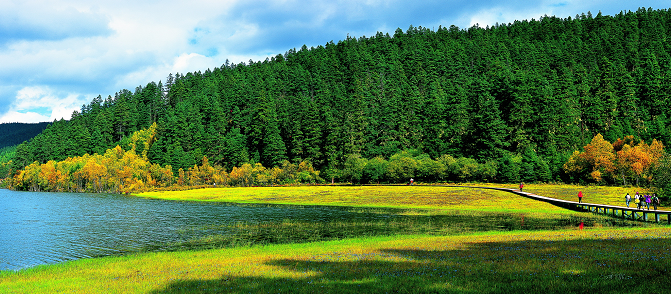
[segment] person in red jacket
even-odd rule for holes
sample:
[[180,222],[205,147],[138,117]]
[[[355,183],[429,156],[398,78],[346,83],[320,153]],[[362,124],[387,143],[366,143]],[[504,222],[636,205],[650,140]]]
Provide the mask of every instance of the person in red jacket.
[[523,191],[524,184],[525,183],[521,182],[519,188],[520,192]]
[[582,199],[583,195],[581,191],[580,190],[578,194],[579,202],[580,203],[582,203]]

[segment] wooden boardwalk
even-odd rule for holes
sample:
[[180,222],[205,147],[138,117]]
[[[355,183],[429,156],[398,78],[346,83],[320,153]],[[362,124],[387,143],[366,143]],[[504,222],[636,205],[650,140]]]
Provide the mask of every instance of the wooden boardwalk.
[[654,222],[661,223],[661,216],[666,216],[668,225],[671,225],[671,211],[661,210],[656,210],[638,209],[630,207],[587,203],[580,203],[573,201],[564,200],[541,196],[539,195],[527,192],[523,192],[517,189],[491,187],[473,186],[445,185],[447,187],[473,188],[499,190],[516,194],[525,197],[536,200],[547,202],[557,206],[569,209],[581,211],[590,211],[594,213],[598,213],[620,218],[625,219],[629,219],[639,221],[652,221],[651,216],[654,215]]

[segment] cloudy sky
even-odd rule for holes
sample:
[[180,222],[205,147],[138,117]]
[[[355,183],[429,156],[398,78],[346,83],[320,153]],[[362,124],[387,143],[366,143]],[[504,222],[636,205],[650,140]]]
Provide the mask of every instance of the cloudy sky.
[[272,1],[248,0],[127,0],[105,1],[77,0],[1,0],[0,7],[0,122],[38,122],[64,118],[68,120],[73,112],[99,95],[106,97],[122,89],[134,90],[137,86],[165,79],[169,73],[183,73],[221,66],[227,59],[234,63],[260,60],[306,45],[310,47],[344,39],[348,34],[353,37],[370,36],[377,32],[392,33],[398,28],[405,30],[411,25],[437,29],[439,25],[467,28],[476,24],[483,26],[541,17],[546,15],[564,18],[588,12],[610,15],[639,8],[668,9],[671,5],[668,1],[538,0],[534,1],[466,0],[376,0],[354,1],[350,0]]

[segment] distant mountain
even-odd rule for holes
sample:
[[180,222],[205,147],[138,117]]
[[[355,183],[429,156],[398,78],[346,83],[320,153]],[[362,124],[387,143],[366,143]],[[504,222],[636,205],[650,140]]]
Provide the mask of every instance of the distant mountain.
[[0,123],[0,148],[17,145],[21,143],[34,137],[43,131],[50,123],[48,122],[43,122],[39,123]]

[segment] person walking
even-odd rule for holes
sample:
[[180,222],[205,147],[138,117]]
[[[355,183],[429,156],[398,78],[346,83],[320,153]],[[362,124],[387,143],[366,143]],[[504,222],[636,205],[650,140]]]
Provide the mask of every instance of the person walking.
[[660,205],[660,201],[659,198],[655,195],[657,194],[653,194],[652,199],[652,203],[655,211],[656,209],[657,211],[657,207]]
[[640,209],[641,207],[641,198],[637,191],[635,195],[635,204],[637,207],[637,209]]
[[650,210],[651,196],[647,194],[645,196],[645,204],[647,209]]
[[579,202],[580,203],[582,203],[582,199],[583,195],[581,191],[580,190],[578,194]]
[[625,197],[626,206],[629,207],[629,206],[631,199],[631,197],[628,192]]
[[520,193],[521,192],[523,191],[524,184],[522,181],[519,186]]

